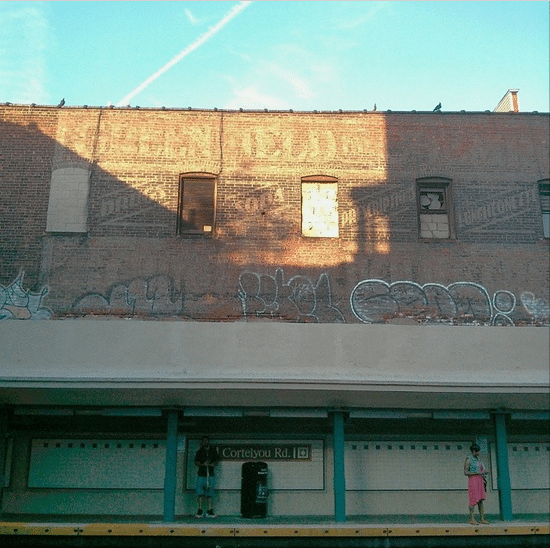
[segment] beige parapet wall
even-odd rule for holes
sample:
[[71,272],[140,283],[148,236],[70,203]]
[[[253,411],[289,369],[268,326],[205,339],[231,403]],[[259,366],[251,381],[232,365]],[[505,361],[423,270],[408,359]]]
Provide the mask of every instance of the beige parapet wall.
[[548,409],[549,328],[438,326],[309,324],[161,322],[112,320],[64,320],[36,322],[2,322],[0,328],[3,350],[0,354],[0,403],[60,404],[163,405],[341,406],[386,407]]

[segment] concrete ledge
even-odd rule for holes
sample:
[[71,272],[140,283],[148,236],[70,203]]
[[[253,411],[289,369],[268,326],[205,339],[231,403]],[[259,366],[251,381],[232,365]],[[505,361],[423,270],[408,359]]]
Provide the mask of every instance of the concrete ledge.
[[404,408],[489,409],[548,410],[549,329],[545,328],[461,327],[423,327],[403,325],[274,324],[166,322],[82,321],[36,321],[32,322],[1,322],[0,336],[8,342],[0,357],[0,396],[7,405],[112,405],[114,400],[120,406],[177,406],[184,402],[189,406],[240,406],[363,407],[368,400],[369,407]]

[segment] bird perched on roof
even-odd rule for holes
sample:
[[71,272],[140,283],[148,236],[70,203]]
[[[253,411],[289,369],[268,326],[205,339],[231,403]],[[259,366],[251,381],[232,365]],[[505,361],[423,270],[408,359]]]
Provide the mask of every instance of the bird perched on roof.
[[433,112],[437,112],[441,111],[442,106],[440,101],[437,106],[433,109]]
[[59,108],[63,107],[65,104],[65,99],[63,98],[58,105]]
[[373,107],[373,112],[377,111],[377,107],[376,102]]

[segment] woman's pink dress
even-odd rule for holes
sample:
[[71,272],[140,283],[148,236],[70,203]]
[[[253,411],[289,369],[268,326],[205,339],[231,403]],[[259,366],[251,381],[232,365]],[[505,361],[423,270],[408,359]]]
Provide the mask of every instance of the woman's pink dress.
[[[486,496],[485,487],[482,475],[476,475],[474,476],[469,476],[468,483],[469,507],[471,508],[477,505],[481,501],[485,500]],[[481,474],[486,472],[485,466],[476,457],[469,456],[468,470],[470,473]]]
[[485,500],[486,496],[483,478],[482,476],[470,476],[468,479],[468,484],[469,506],[471,508],[477,505],[480,501]]

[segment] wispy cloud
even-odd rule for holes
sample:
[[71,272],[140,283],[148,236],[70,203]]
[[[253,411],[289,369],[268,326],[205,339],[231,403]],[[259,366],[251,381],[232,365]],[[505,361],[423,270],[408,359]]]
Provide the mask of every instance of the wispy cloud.
[[278,60],[278,65],[287,67],[285,71],[300,75],[300,77],[303,81],[307,80],[311,82],[316,86],[320,83],[327,83],[336,80],[337,68],[334,64],[329,55],[325,55],[325,52],[317,51],[313,48],[305,47],[296,44],[288,43],[277,45],[275,54]]
[[184,11],[189,21],[192,25],[196,25],[199,21],[192,13],[189,9],[186,8]]
[[292,43],[284,43],[276,45],[269,53],[270,60],[263,58],[257,58],[252,54],[244,54],[240,52],[232,52],[249,66],[249,70],[237,78],[233,75],[225,78],[233,88],[234,97],[226,104],[224,108],[247,108],[256,109],[260,108],[277,109],[302,108],[314,102],[327,87],[338,85],[338,77],[337,70],[332,63],[316,53]]
[[131,99],[137,95],[168,70],[193,51],[199,47],[216,34],[228,23],[250,4],[253,3],[250,1],[242,1],[235,6],[215,25],[202,35],[194,42],[185,48],[164,66],[148,78],[141,84],[118,102],[116,106],[122,106],[129,103]]
[[294,91],[297,97],[308,99],[313,97],[313,94],[307,81],[303,76],[291,70],[286,69],[277,64],[271,63],[268,65],[271,73],[290,85]]
[[0,98],[18,103],[48,103],[50,98],[46,91],[46,79],[47,75],[45,54],[51,39],[51,34],[48,21],[40,6],[19,8],[15,3],[9,3],[10,8],[4,10],[0,5]]
[[274,110],[288,109],[288,103],[280,98],[261,93],[256,87],[251,86],[244,88],[238,88],[234,90],[235,97],[227,103],[223,108],[232,109],[236,109],[241,108],[254,110],[255,109],[266,108]]

